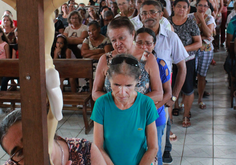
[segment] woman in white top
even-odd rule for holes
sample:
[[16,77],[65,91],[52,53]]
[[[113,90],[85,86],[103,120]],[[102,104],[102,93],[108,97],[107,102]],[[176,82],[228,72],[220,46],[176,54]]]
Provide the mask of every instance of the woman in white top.
[[64,34],[67,38],[68,42],[68,48],[70,48],[76,57],[77,58],[83,58],[81,57],[81,53],[78,47],[77,46],[78,44],[82,44],[83,40],[88,36],[87,27],[87,26],[82,24],[82,19],[78,11],[73,11],[69,14],[68,21],[70,25],[65,29]]

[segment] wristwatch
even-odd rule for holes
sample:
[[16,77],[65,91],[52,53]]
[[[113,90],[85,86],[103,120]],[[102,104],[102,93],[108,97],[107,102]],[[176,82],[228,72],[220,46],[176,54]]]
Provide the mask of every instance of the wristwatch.
[[172,95],[171,99],[174,103],[177,99],[177,97],[173,96]]

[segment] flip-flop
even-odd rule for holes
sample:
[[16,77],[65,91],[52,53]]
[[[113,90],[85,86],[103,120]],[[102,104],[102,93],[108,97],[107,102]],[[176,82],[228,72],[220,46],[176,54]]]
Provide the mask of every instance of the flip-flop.
[[205,109],[206,108],[206,104],[203,102],[199,102],[201,103],[198,103],[200,109]]
[[173,134],[169,136],[170,141],[174,142],[177,141],[177,136],[174,134]]

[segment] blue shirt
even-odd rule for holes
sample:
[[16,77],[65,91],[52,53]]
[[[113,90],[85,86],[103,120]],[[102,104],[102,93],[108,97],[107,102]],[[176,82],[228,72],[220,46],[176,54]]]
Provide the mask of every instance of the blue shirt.
[[177,35],[177,34],[171,31],[166,29],[160,24],[159,28],[159,32],[156,37],[157,40],[154,49],[158,58],[165,60],[169,70],[172,71],[172,63],[177,64],[183,60],[184,60],[189,56],[181,41]]
[[104,149],[111,159],[115,165],[138,165],[147,149],[146,136],[145,132],[147,126],[153,122],[158,118],[158,114],[155,107],[153,100],[149,97],[137,92],[137,96],[135,101],[133,105],[129,108],[125,110],[120,110],[115,104],[111,93],[110,92],[100,97],[99,97],[95,103],[91,118],[91,119],[100,124],[103,125],[104,131]]
[[[170,72],[168,68],[168,67],[164,61],[164,60],[157,58],[157,64],[158,62],[160,76],[162,83],[163,84],[170,80]],[[161,125],[165,124],[166,120],[165,113],[164,107],[165,109],[164,105],[157,110],[158,112],[159,117],[156,120],[156,125],[157,127]],[[162,63],[160,62],[163,61]]]

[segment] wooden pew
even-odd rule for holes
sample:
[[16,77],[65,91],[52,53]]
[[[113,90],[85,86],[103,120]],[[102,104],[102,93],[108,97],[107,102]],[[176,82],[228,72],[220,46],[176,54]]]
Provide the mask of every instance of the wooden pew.
[[[59,72],[60,78],[85,78],[89,79],[89,92],[71,93],[73,92],[63,92],[63,102],[64,104],[75,105],[83,105],[83,116],[85,127],[85,134],[88,134],[91,129],[93,126],[93,121],[87,118],[88,110],[88,108],[91,109],[91,114],[93,108],[94,102],[92,99],[92,95],[93,75],[93,69],[92,60],[90,59],[56,59],[53,61],[57,71]],[[80,110],[76,107],[73,107],[73,110]],[[89,102],[91,103],[91,107],[88,107]],[[69,107],[65,108],[68,109],[68,108]]]
[[[1,59],[0,62],[0,77],[19,77],[19,60],[17,59]],[[0,91],[0,102],[11,102],[11,109],[15,110],[15,104],[16,102],[20,102],[20,91]],[[1,107],[8,107],[5,105],[1,105]]]

